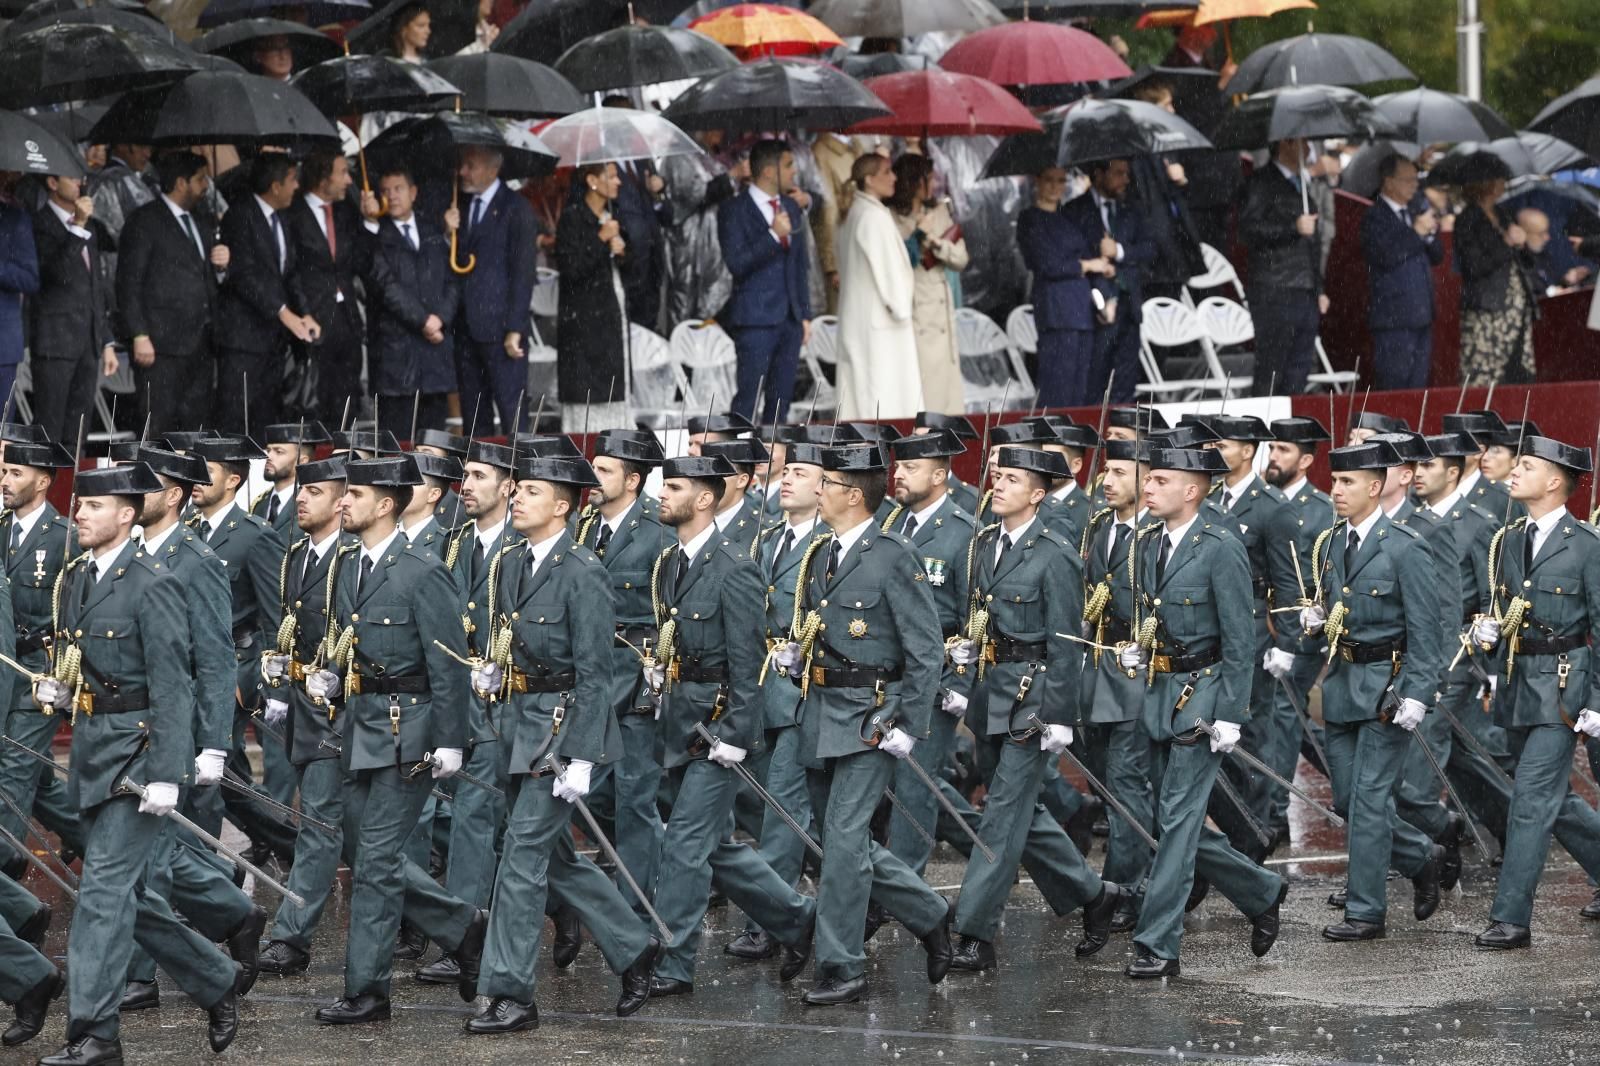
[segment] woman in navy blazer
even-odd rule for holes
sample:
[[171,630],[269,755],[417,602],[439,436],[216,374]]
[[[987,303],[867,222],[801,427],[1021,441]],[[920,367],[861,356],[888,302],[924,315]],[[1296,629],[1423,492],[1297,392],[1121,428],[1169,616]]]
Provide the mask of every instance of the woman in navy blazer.
[[1042,408],[1092,405],[1088,380],[1094,345],[1095,311],[1091,295],[1090,274],[1114,275],[1114,266],[1098,255],[1098,235],[1087,235],[1059,210],[1067,182],[1065,169],[1055,165],[1040,172],[1035,179],[1035,203],[1022,211],[1016,224],[1020,252],[1033,277],[1032,300],[1038,333],[1038,404]]

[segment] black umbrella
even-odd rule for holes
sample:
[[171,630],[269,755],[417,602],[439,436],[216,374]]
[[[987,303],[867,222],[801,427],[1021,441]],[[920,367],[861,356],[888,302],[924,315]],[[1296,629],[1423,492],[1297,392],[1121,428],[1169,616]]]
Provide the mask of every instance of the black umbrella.
[[688,5],[681,0],[559,0],[530,0],[526,7],[504,27],[490,49],[553,65],[565,51],[581,41],[640,19],[660,26],[670,23]]
[[1462,185],[1499,180],[1510,180],[1513,176],[1513,168],[1497,153],[1475,146],[1464,151],[1451,151],[1430,170],[1428,181],[1430,185]]
[[841,130],[864,121],[892,114],[877,97],[858,82],[832,67],[807,60],[766,57],[702,82],[683,93],[663,115],[684,129],[721,129],[733,132],[758,132],[796,129]]
[[1158,107],[1138,101],[1088,99],[1056,110],[1045,116],[1045,132],[1010,135],[1002,142],[984,169],[982,177],[1031,176],[1053,166],[1082,166],[1093,162],[1146,154],[1164,154],[1212,147],[1210,141],[1185,120]]
[[1171,91],[1175,109],[1182,115],[1192,103],[1203,101],[1209,103],[1220,95],[1217,72],[1206,68],[1183,67],[1145,66],[1136,70],[1132,75],[1113,83],[1093,95],[1103,99],[1134,98],[1137,90],[1150,84],[1162,84]]
[[1198,7],[1198,0],[993,0],[995,6],[1008,16],[1014,18],[1026,17],[1043,21],[1094,17],[1133,18],[1150,11],[1175,10]]
[[842,37],[903,38],[939,31],[964,32],[982,29],[1004,23],[1007,17],[988,0],[814,0],[807,11]]
[[114,97],[106,97],[99,101],[61,105],[25,112],[27,118],[44,127],[62,140],[72,144],[87,141],[91,129],[107,112]]
[[1328,85],[1308,85],[1266,91],[1251,96],[1227,114],[1212,137],[1216,147],[1223,149],[1258,149],[1280,140],[1300,138],[1310,139],[1336,137],[1369,140],[1400,137],[1400,130],[1365,97],[1350,89]]
[[837,66],[846,74],[858,80],[904,72],[930,69],[936,65],[926,56],[910,53],[884,52],[873,54],[847,53],[837,61]]
[[1355,195],[1368,199],[1375,198],[1381,185],[1379,168],[1383,160],[1390,156],[1399,155],[1415,163],[1420,159],[1421,146],[1411,142],[1382,140],[1364,145],[1354,153],[1344,165],[1340,177],[1340,188]]
[[[1572,145],[1550,135],[1525,131],[1516,135],[1483,142],[1463,142],[1455,146],[1429,173],[1430,182],[1438,184],[1461,184],[1477,180],[1493,180],[1489,178],[1462,177],[1463,167],[1469,175],[1491,169],[1504,178],[1543,176],[1567,169],[1583,168],[1595,165],[1595,161]],[[1503,175],[1487,161],[1480,160],[1467,164],[1471,157],[1485,155],[1498,159],[1507,171]]]
[[513,56],[491,52],[442,58],[429,62],[428,68],[459,88],[464,109],[500,117],[523,118],[559,117],[583,109],[589,102],[569,81],[549,66]]
[[85,172],[82,160],[72,146],[31,117],[7,111],[0,111],[0,171],[74,177],[81,177]]
[[250,18],[227,24],[196,39],[192,45],[198,53],[222,56],[248,68],[253,61],[253,54],[259,42],[279,37],[286,38],[293,54],[294,68],[299,70],[338,56],[343,50],[328,36],[304,24],[273,18]]
[[1228,94],[1254,93],[1262,90],[1300,85],[1329,85],[1352,86],[1399,79],[1416,80],[1416,75],[1390,53],[1371,41],[1347,35],[1310,33],[1269,43],[1259,48],[1244,59],[1225,88]]
[[[425,54],[431,58],[453,55],[475,41],[478,5],[476,0],[427,0],[426,9],[430,17],[430,34]],[[352,53],[378,53],[391,49],[395,16],[414,7],[416,0],[391,0],[387,4],[366,18],[347,33],[345,39]]]
[[301,71],[291,81],[325,115],[340,116],[378,111],[431,111],[451,106],[461,93],[459,88],[424,66],[377,55],[352,55],[335,57]]
[[15,19],[22,17],[25,12],[40,12],[58,10],[80,9],[92,6],[103,11],[113,9],[135,13],[142,13],[152,20],[159,20],[140,0],[0,0],[0,18]]
[[555,62],[555,68],[582,92],[595,92],[713,76],[739,66],[738,59],[722,44],[696,31],[664,27],[627,25],[576,43]]
[[0,105],[19,107],[94,98],[145,86],[168,83],[196,70],[209,69],[220,60],[197,55],[185,46],[166,43],[154,37],[96,25],[63,24],[35,30],[6,41],[0,48]]
[[150,36],[182,48],[187,48],[166,25],[152,16],[117,8],[89,8],[58,5],[55,0],[44,0],[56,10],[35,11],[32,7],[10,23],[0,35],[0,42],[8,41],[28,32],[50,26],[74,24],[90,25],[119,29],[129,33]]
[[1513,135],[1514,131],[1499,115],[1482,103],[1457,94],[1423,88],[1376,97],[1373,102],[1377,109],[1395,123],[1407,140],[1421,144],[1449,143],[1489,140]]
[[295,12],[307,25],[320,26],[364,17],[371,12],[370,0],[312,0],[308,2],[296,2],[292,0],[210,0],[198,16],[198,25],[203,28],[213,27],[241,19],[259,17],[279,17],[286,12]]
[[444,111],[431,116],[403,119],[374,138],[369,148],[378,166],[400,161],[421,172],[447,176],[454,174],[458,149],[465,147],[485,147],[500,152],[502,159],[500,177],[507,180],[525,179],[552,173],[559,159],[536,135],[519,126],[481,113]]
[[1535,117],[1528,127],[1533,131],[1554,135],[1592,155],[1600,155],[1600,76],[1586,80],[1574,89],[1549,103]]
[[315,144],[339,145],[338,131],[299,90],[278,80],[248,73],[206,72],[193,74],[174,85],[130,92],[121,97],[90,133],[92,143],[128,142],[161,145],[233,144],[245,147],[277,146],[302,149]]

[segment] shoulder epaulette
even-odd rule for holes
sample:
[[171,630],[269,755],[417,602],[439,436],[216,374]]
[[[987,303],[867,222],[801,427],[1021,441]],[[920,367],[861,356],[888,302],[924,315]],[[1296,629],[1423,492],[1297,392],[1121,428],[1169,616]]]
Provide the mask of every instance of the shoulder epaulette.
[[886,533],[892,530],[894,526],[904,511],[904,505],[897,504],[886,517],[880,526],[880,530]]

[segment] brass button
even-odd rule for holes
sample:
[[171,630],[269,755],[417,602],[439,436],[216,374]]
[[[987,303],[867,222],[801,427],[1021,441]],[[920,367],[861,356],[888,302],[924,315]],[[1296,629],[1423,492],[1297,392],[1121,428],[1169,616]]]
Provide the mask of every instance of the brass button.
[[829,605],[827,599],[822,599],[819,605],[820,607],[825,608]]
[[539,616],[537,620],[538,623],[542,623],[546,620],[544,616]]
[[773,585],[768,585],[767,590],[768,594],[772,594],[776,591],[776,587]]
[[670,614],[673,616],[677,616],[679,612],[679,608],[674,607],[670,609]]
[[391,624],[390,618],[386,617],[383,620],[383,624]]
[[513,612],[511,616],[512,620],[520,620],[520,616],[519,612]]
[[80,629],[74,632],[75,638],[81,639],[84,635],[83,631]]
[[985,602],[992,602],[994,598],[993,594],[987,594],[985,598]]
[[824,623],[819,624],[819,631],[825,631],[827,627],[825,622]]
[[359,637],[352,637],[352,643],[359,645]]
[[862,608],[862,601],[855,601],[854,608]]
[[631,582],[624,582],[624,589],[630,589],[633,587]]
[[1350,588],[1347,586],[1342,587],[1342,591],[1345,595],[1350,593]]
[[1525,588],[1531,587],[1531,580],[1525,580],[1523,586]]
[[1189,598],[1184,598],[1184,605],[1192,605],[1192,600]]
[[351,616],[352,622],[358,622],[360,618],[359,614],[353,612]]
[[472,601],[468,601],[467,606],[469,610],[476,610],[476,603]]
[[294,605],[296,609],[302,608],[302,601],[297,600]]
[[1162,601],[1160,598],[1156,598],[1151,602],[1153,602],[1153,606],[1158,607],[1162,606]]
[[692,615],[692,619],[697,621],[700,617],[700,614],[697,612]]

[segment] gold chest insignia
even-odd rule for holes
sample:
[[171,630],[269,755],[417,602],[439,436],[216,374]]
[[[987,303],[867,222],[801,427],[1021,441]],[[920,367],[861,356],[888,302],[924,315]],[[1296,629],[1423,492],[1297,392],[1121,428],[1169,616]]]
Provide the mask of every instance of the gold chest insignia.
[[857,639],[865,637],[868,632],[868,626],[865,620],[861,618],[857,618],[851,620],[848,624],[848,632],[851,637]]

